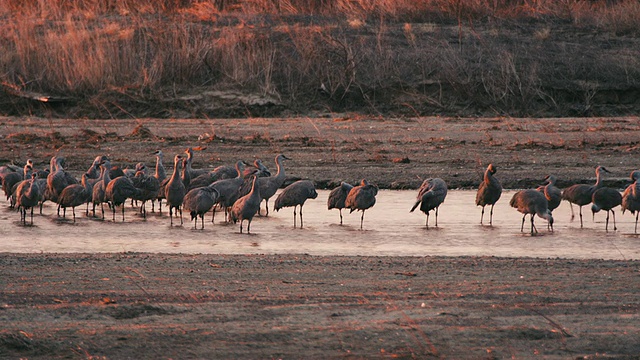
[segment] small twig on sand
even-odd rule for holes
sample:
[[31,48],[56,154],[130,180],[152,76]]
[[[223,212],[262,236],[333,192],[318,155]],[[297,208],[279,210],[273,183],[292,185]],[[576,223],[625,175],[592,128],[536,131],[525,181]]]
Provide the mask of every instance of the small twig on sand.
[[567,332],[565,328],[544,314],[537,310],[527,306],[524,306],[524,308],[542,317],[548,321],[553,327],[560,331],[563,336],[566,337],[572,337],[574,336]]

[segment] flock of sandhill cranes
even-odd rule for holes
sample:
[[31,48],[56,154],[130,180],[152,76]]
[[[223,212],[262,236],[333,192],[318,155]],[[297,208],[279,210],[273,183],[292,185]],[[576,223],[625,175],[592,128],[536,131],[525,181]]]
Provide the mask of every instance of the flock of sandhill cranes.
[[[155,174],[148,175],[146,166],[139,162],[134,169],[123,169],[112,167],[109,158],[103,155],[97,156],[79,181],[64,169],[65,161],[63,157],[51,157],[49,170],[36,171],[30,159],[22,169],[9,165],[0,167],[0,181],[11,208],[18,208],[21,214],[20,221],[26,226],[28,211],[33,225],[33,209],[39,206],[41,214],[44,201],[56,202],[58,216],[66,217],[66,209],[71,207],[75,223],[75,208],[85,204],[88,217],[90,204],[95,218],[97,205],[104,220],[104,204],[107,203],[112,212],[112,220],[116,222],[116,208],[121,206],[123,222],[125,218],[125,201],[140,202],[139,212],[146,218],[146,202],[151,201],[153,212],[157,201],[161,213],[163,198],[169,208],[170,223],[173,227],[174,215],[183,223],[182,211],[187,210],[196,229],[199,216],[204,229],[204,215],[213,209],[213,223],[216,208],[224,209],[225,221],[240,222],[240,234],[245,220],[248,234],[253,217],[260,212],[260,204],[265,201],[266,217],[269,213],[269,201],[286,180],[283,162],[289,158],[281,154],[275,157],[277,172],[273,176],[259,159],[251,166],[240,160],[233,166],[222,166],[209,170],[192,168],[194,149],[189,147],[185,152],[186,156],[175,154],[173,172],[168,177],[163,164],[163,153],[159,150],[154,153],[156,160]],[[607,211],[606,226],[608,232],[609,212],[613,215],[614,230],[616,230],[614,207],[621,205],[623,212],[627,210],[636,215],[635,233],[640,212],[640,169],[631,173],[632,184],[621,194],[615,189],[602,187],[602,173],[609,171],[598,165],[595,185],[577,184],[561,190],[555,186],[557,178],[552,175],[546,177],[545,184],[537,188],[518,191],[509,203],[523,215],[521,228],[523,232],[526,215],[530,215],[532,235],[538,232],[533,222],[536,215],[548,221],[548,228],[553,231],[553,212],[563,199],[569,201],[573,220],[573,203],[579,206],[580,222],[583,227],[582,206],[592,203],[592,212]],[[342,209],[362,212],[360,226],[362,230],[365,211],[375,205],[378,187],[363,179],[359,185],[354,186],[344,182],[330,192],[327,204],[329,209],[339,209],[341,225],[343,222]],[[303,228],[302,207],[307,199],[316,199],[318,194],[311,180],[299,180],[285,187],[276,198],[274,206],[275,211],[285,207],[293,207],[294,229],[297,221],[296,209],[299,205],[300,227]],[[438,209],[447,196],[447,183],[439,178],[431,178],[423,181],[411,213],[418,207],[426,214],[426,225],[428,229],[430,212],[435,210],[435,226],[438,226]],[[491,163],[486,170],[476,196],[476,205],[482,207],[481,224],[484,220],[485,206],[490,205],[489,225],[493,223],[493,207],[503,194],[500,181],[494,177],[497,168]]]

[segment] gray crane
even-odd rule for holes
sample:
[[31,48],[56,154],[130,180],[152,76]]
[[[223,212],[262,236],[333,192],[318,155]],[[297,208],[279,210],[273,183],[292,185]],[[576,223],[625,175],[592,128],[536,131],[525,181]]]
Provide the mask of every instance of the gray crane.
[[175,155],[174,160],[174,168],[172,176],[169,179],[165,187],[165,198],[169,207],[170,221],[171,226],[173,226],[173,208],[176,212],[176,217],[179,211],[180,213],[180,224],[183,224],[182,212],[182,208],[181,208],[184,197],[186,193],[186,188],[184,183],[180,176],[183,164],[183,158],[179,155]]
[[26,214],[27,210],[30,210],[30,214],[31,220],[30,222],[33,226],[33,209],[41,200],[42,195],[41,190],[36,183],[37,174],[33,173],[31,176],[31,180],[24,182],[17,188],[16,193],[17,197],[16,202],[16,206],[20,209],[21,215],[21,220],[26,227]]
[[157,200],[159,205],[159,212],[161,212],[161,207],[162,199],[164,199],[164,188],[163,184],[166,178],[166,173],[165,169],[163,165],[163,153],[161,150],[157,150],[153,153],[156,157],[156,167],[154,176],[158,181],[160,185],[160,188],[156,199],[152,199],[152,212],[156,211],[155,210],[155,200]]
[[418,193],[417,200],[409,212],[413,212],[420,204],[420,210],[426,214],[426,227],[428,228],[428,224],[430,211],[435,209],[435,226],[438,227],[437,220],[439,207],[445,200],[447,193],[447,185],[445,181],[439,178],[431,178],[423,181]]
[[556,176],[552,175],[545,176],[545,183],[537,188],[537,190],[543,193],[548,202],[548,211],[552,214],[555,209],[560,205],[562,198],[562,192],[559,188],[555,186],[557,180]]
[[614,231],[617,230],[615,215],[613,208],[622,204],[622,196],[619,191],[614,189],[605,187],[601,187],[595,191],[592,196],[592,204],[591,209],[594,218],[596,213],[602,210],[608,211],[607,212],[605,229],[608,233],[609,216],[611,212],[613,216]]
[[344,224],[343,223],[342,209],[346,208],[345,203],[346,198],[350,191],[354,186],[345,182],[341,182],[340,186],[336,187],[330,192],[327,203],[328,210],[335,209],[339,209],[340,219],[340,225]]
[[191,220],[194,220],[194,229],[197,229],[197,219],[199,215],[203,223],[201,229],[204,229],[204,215],[214,206],[218,199],[219,195],[218,191],[213,186],[207,186],[191,189],[185,196],[183,202],[183,207],[185,211],[189,212],[191,216]]
[[523,214],[521,229],[521,233],[523,230],[525,219],[527,214],[531,215],[531,236],[538,232],[534,224],[534,216],[536,215],[548,221],[551,227],[551,231],[553,231],[553,218],[548,209],[548,202],[543,193],[535,189],[529,189],[525,190],[522,190],[515,193],[510,202],[510,206],[516,208],[519,212]]
[[622,196],[622,201],[621,206],[623,214],[627,210],[636,215],[635,222],[634,234],[637,234],[638,215],[640,215],[640,183],[637,182],[640,178],[640,170],[636,170],[631,173],[631,180],[634,182],[626,188]]
[[[47,178],[47,198],[55,203],[59,204],[58,198],[63,189],[72,184],[77,184],[78,182],[73,176],[64,170],[65,159],[62,157],[53,156],[50,162],[51,171]],[[58,217],[59,215],[59,206],[58,208]]]
[[127,199],[140,195],[140,190],[135,187],[131,179],[126,176],[120,176],[108,182],[105,192],[105,197],[111,204],[113,216],[112,219],[115,223],[115,214],[117,206],[122,206],[122,221],[125,222],[125,208],[124,204]]
[[596,176],[596,182],[594,185],[582,184],[575,184],[565,189],[562,193],[562,199],[569,201],[571,208],[571,219],[573,220],[575,216],[573,209],[573,204],[579,205],[580,211],[579,209],[581,228],[583,227],[582,206],[586,205],[592,202],[593,193],[598,189],[602,187],[602,172],[610,173],[604,166],[599,166],[595,168]]
[[[244,182],[244,178],[242,176],[245,163],[241,160],[236,163],[236,176],[235,178],[219,180],[210,185],[217,190],[219,194],[217,204],[221,206],[225,209],[225,221],[229,221],[228,216],[227,218],[228,211],[239,197],[240,190]],[[214,221],[215,213],[215,207],[213,211],[212,222]]]
[[251,176],[251,181],[252,185],[251,190],[248,194],[241,197],[234,203],[231,209],[231,219],[235,224],[240,219],[240,233],[242,233],[242,225],[244,220],[248,220],[247,229],[247,233],[250,234],[250,225],[253,218],[258,211],[259,210],[261,201],[260,188],[257,180],[259,179],[255,174]]
[[73,215],[73,222],[75,223],[76,219],[75,212],[75,207],[85,204],[91,201],[92,187],[88,180],[88,176],[86,173],[82,175],[81,184],[72,184],[66,187],[60,194],[58,200],[59,205],[63,210],[63,217],[66,217],[66,208],[71,206]]
[[157,198],[160,189],[160,185],[158,179],[154,176],[150,176],[146,175],[144,171],[141,170],[136,173],[136,175],[131,179],[134,186],[140,190],[140,194],[133,197],[132,196],[132,200],[141,201],[140,212],[146,220],[146,202]]
[[246,178],[249,177],[253,174],[253,171],[257,169],[259,171],[255,174],[259,177],[268,177],[272,175],[268,168],[264,165],[260,159],[256,159],[253,163],[253,166],[247,166],[244,171],[242,176]]
[[[262,177],[258,177],[258,185],[260,189],[261,198],[265,200],[266,208],[266,217],[269,213],[268,201],[284,183],[286,178],[283,161],[291,159],[282,154],[280,154],[275,157],[275,161],[277,168],[277,172],[275,176]],[[245,181],[239,195],[242,196],[248,193],[251,187],[251,181]]]
[[296,207],[300,205],[300,228],[303,229],[303,222],[302,207],[307,199],[316,199],[318,195],[313,182],[309,180],[299,180],[289,185],[279,194],[274,203],[274,208],[277,212],[281,208],[294,206],[293,214],[294,216],[294,228],[296,228]]
[[190,179],[191,178],[195,178],[203,174],[205,174],[210,171],[209,170],[203,169],[193,169],[192,166],[194,151],[195,150],[201,151],[206,149],[206,147],[197,147],[195,148],[189,147],[184,151],[187,155],[186,162],[184,168],[186,172],[187,170]]
[[104,203],[108,201],[105,195],[107,186],[111,180],[109,170],[111,166],[110,164],[110,160],[105,158],[100,166],[102,175],[102,177],[99,181],[94,184],[92,192],[93,215],[95,218],[95,209],[96,205],[100,205],[102,213],[102,218],[104,221]]
[[481,220],[481,224],[483,224],[483,219],[486,205],[491,205],[490,214],[490,225],[492,225],[492,220],[494,205],[500,199],[502,192],[502,187],[500,181],[492,175],[496,174],[497,168],[493,164],[489,164],[484,173],[483,181],[480,185],[476,197],[476,206],[482,206]]
[[10,208],[14,208],[16,204],[16,198],[15,193],[18,186],[23,182],[27,181],[31,181],[32,169],[32,165],[28,163],[23,167],[23,172],[13,172],[6,175],[3,179],[2,183],[2,187],[6,197],[6,199],[10,201]]
[[361,231],[363,228],[364,211],[374,206],[376,202],[376,196],[378,192],[378,186],[371,184],[364,178],[359,185],[352,188],[347,196],[345,203],[345,207],[350,209],[350,213],[351,213],[357,210],[362,211],[361,220]]

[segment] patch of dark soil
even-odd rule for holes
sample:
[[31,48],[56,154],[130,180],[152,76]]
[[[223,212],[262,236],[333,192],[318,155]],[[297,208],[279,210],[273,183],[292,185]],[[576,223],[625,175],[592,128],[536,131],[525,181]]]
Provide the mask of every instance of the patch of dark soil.
[[101,311],[104,314],[119,320],[126,319],[132,319],[140,317],[156,315],[166,315],[181,312],[173,308],[167,309],[163,307],[146,304],[133,304],[129,305],[116,305],[110,306]]

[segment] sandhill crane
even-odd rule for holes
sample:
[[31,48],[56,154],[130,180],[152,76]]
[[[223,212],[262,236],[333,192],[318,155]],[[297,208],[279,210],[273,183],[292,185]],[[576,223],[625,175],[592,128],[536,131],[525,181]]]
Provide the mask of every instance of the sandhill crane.
[[628,186],[625,190],[622,196],[622,201],[621,206],[623,214],[627,210],[636,215],[634,233],[637,234],[638,215],[640,215],[640,183],[637,182],[640,178],[640,170],[636,170],[631,173],[631,179],[634,183]]
[[98,179],[100,178],[102,174],[101,173],[100,166],[106,157],[103,155],[99,155],[94,159],[90,167],[86,172],[87,176],[87,179]]
[[[280,154],[275,157],[275,161],[277,168],[277,172],[275,176],[261,177],[258,178],[258,183],[260,190],[261,198],[265,200],[266,208],[266,217],[269,214],[268,201],[284,183],[286,178],[283,161],[291,159],[282,154]],[[240,197],[248,193],[251,187],[251,182],[246,180],[240,192]]]
[[364,178],[359,185],[352,188],[347,196],[345,203],[345,207],[350,209],[350,213],[357,210],[362,211],[361,220],[361,231],[363,228],[363,220],[365,211],[375,205],[376,199],[375,197],[378,192],[378,187],[370,183]]
[[483,181],[480,185],[476,197],[476,206],[482,206],[481,223],[482,224],[486,205],[491,205],[490,214],[490,225],[492,225],[492,218],[494,206],[501,196],[502,192],[502,187],[500,181],[493,176],[497,170],[493,164],[489,164],[484,173]]
[[174,156],[174,168],[173,173],[165,187],[165,198],[169,207],[170,221],[171,227],[173,224],[173,209],[176,209],[176,216],[180,211],[180,224],[183,225],[182,210],[182,203],[186,192],[186,188],[183,181],[180,176],[183,164],[183,158],[179,155]]
[[132,197],[132,200],[141,201],[140,212],[146,220],[146,202],[157,198],[160,186],[158,179],[153,176],[147,176],[142,169],[136,173],[136,175],[131,179],[134,186],[140,190],[139,194]]
[[6,175],[3,180],[2,185],[3,190],[5,194],[7,200],[10,200],[10,208],[14,208],[16,202],[15,197],[15,193],[17,188],[22,182],[27,181],[31,181],[32,169],[32,165],[28,163],[23,167],[23,172],[13,172]]
[[211,186],[207,186],[190,190],[185,196],[183,202],[183,206],[184,210],[189,212],[191,216],[191,220],[194,220],[194,229],[197,229],[197,217],[200,216],[202,223],[201,229],[204,229],[204,215],[214,206],[218,199],[219,195],[218,191]]
[[202,169],[193,169],[192,166],[194,151],[195,150],[201,151],[206,149],[206,147],[197,147],[195,148],[189,147],[184,151],[187,155],[186,162],[184,166],[185,171],[188,172],[189,178],[195,178],[206,173],[210,170]]
[[548,211],[552,214],[555,209],[560,205],[562,198],[562,193],[560,189],[555,186],[557,179],[554,175],[548,175],[545,179],[545,184],[544,184],[536,189],[541,192],[545,195],[548,202]]
[[[225,221],[229,221],[227,218],[228,209],[230,209],[239,197],[240,189],[244,182],[244,178],[242,177],[243,171],[242,171],[245,165],[243,161],[241,160],[236,163],[236,178],[219,180],[210,185],[217,190],[219,194],[217,204],[221,205],[225,210]],[[214,221],[215,209],[212,218],[212,222]]]
[[289,185],[279,194],[274,203],[274,208],[277,212],[281,208],[294,206],[293,216],[294,214],[294,228],[296,228],[296,207],[300,205],[300,228],[303,228],[303,222],[302,207],[307,199],[316,199],[318,195],[313,182],[309,180],[299,180]]
[[242,233],[242,224],[244,220],[248,220],[247,229],[247,233],[250,234],[250,225],[253,218],[258,211],[261,203],[260,188],[257,181],[259,178],[254,174],[251,178],[252,187],[250,192],[237,200],[233,205],[231,211],[231,219],[235,224],[240,219],[240,233]]
[[125,214],[125,208],[124,204],[127,199],[140,195],[140,190],[135,187],[131,179],[125,176],[121,176],[109,181],[105,190],[105,198],[111,203],[113,216],[112,218],[115,223],[115,217],[116,207],[122,205],[122,221],[125,222],[124,212]]
[[100,166],[101,170],[102,178],[97,182],[94,185],[92,192],[93,215],[95,218],[95,209],[96,205],[100,205],[102,213],[102,219],[104,219],[104,209],[103,204],[108,201],[105,195],[107,186],[111,180],[109,170],[111,166],[109,159],[105,158]]
[[26,213],[28,209],[30,209],[31,217],[31,225],[33,225],[33,209],[41,200],[42,195],[41,190],[36,183],[37,174],[33,173],[30,181],[23,183],[17,188],[16,193],[17,198],[16,201],[16,206],[20,209],[21,215],[21,220],[25,226],[26,224]]
[[433,178],[424,180],[419,190],[417,200],[409,212],[413,212],[420,204],[420,210],[426,214],[426,226],[428,229],[429,212],[435,208],[435,217],[436,215],[435,226],[437,227],[438,208],[445,200],[447,193],[447,186],[445,181],[439,178]]
[[605,209],[607,213],[605,229],[608,232],[609,215],[610,211],[613,215],[614,232],[617,229],[615,215],[613,208],[622,204],[622,196],[618,190],[610,188],[603,187],[598,189],[593,193],[592,198],[592,205],[591,210],[594,217],[595,213]]
[[[58,198],[63,189],[72,184],[77,184],[78,182],[69,173],[64,170],[63,165],[66,160],[62,157],[53,156],[50,162],[51,171],[47,178],[47,194],[48,199],[58,204],[59,204]],[[58,208],[58,217],[59,215],[59,206]]]
[[63,217],[66,217],[66,208],[71,206],[73,215],[73,222],[75,223],[76,216],[75,215],[75,207],[88,203],[91,199],[92,191],[92,187],[88,180],[88,176],[85,172],[82,176],[81,184],[73,184],[66,187],[60,194],[58,199],[59,201],[59,207],[62,207],[63,211]]
[[345,201],[348,194],[353,187],[353,185],[345,182],[341,182],[340,186],[336,187],[330,192],[327,203],[328,210],[334,209],[339,209],[340,219],[340,225],[344,224],[343,223],[343,218],[341,210],[346,207],[345,205]]
[[267,177],[271,176],[271,172],[268,169],[262,162],[260,159],[255,159],[252,166],[247,166],[244,171],[243,173],[243,177],[248,177],[252,175],[254,170],[258,170],[259,171],[255,174],[259,177]]
[[593,193],[598,189],[602,187],[602,182],[601,180],[602,172],[610,173],[604,166],[598,166],[595,171],[596,173],[596,182],[594,185],[582,184],[575,184],[565,189],[562,193],[562,199],[569,201],[571,208],[571,219],[573,220],[575,216],[573,210],[573,204],[579,205],[580,210],[580,218],[581,228],[583,227],[582,206],[586,205],[592,202]]
[[534,231],[537,233],[534,223],[534,216],[537,215],[541,218],[548,220],[551,227],[551,231],[553,231],[553,218],[548,209],[548,202],[543,193],[534,189],[529,189],[525,190],[522,190],[515,193],[510,202],[510,206],[516,208],[519,212],[523,213],[521,233],[523,230],[525,218],[527,214],[531,214],[531,235],[534,235]]
[[153,153],[156,157],[156,165],[154,177],[157,179],[160,185],[160,188],[156,199],[152,199],[152,212],[156,211],[155,210],[155,200],[158,200],[159,208],[160,213],[161,211],[161,203],[164,198],[164,187],[163,185],[166,178],[166,173],[165,169],[163,165],[163,153],[161,150],[157,150]]

